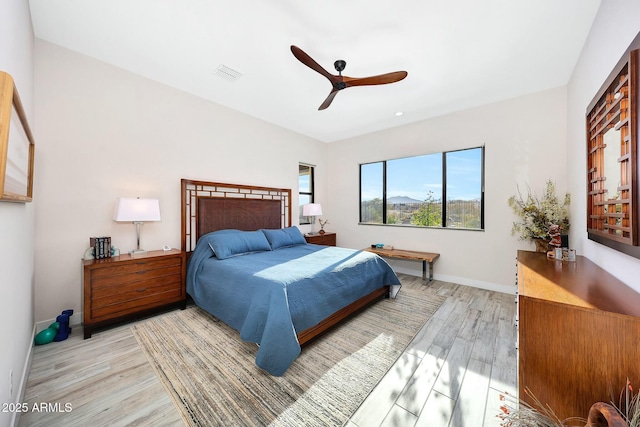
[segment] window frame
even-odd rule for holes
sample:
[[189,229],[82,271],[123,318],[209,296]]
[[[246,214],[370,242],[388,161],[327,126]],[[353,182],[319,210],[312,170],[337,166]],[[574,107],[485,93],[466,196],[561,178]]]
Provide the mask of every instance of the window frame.
[[300,173],[301,168],[305,167],[309,168],[310,186],[310,191],[303,191],[299,186],[298,191],[298,195],[299,225],[307,225],[311,224],[309,217],[302,216],[302,208],[303,204],[299,203],[303,196],[309,196],[309,203],[315,203],[315,165],[299,162],[299,173],[298,177],[300,178],[301,174]]
[[[485,168],[486,146],[482,145],[467,148],[422,154],[413,156],[362,163],[359,164],[359,225],[388,226],[445,229],[475,231],[485,231]],[[387,162],[401,159],[424,156],[424,155],[441,154],[442,168],[442,174],[441,207],[442,224],[439,226],[427,226],[411,224],[389,224],[387,216]],[[447,193],[447,153],[452,153],[476,149],[480,149],[480,177],[481,181],[480,190],[480,228],[452,227],[447,225],[447,201],[446,197]],[[362,166],[367,165],[378,164],[382,164],[382,223],[362,222],[363,211],[362,190]]]

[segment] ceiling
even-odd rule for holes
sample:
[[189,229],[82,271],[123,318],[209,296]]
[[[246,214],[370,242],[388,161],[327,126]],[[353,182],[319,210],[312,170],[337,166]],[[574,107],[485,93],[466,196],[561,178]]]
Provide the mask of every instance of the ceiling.
[[[224,2],[219,0],[29,0],[36,37],[324,142],[332,142],[496,101],[502,100],[567,84],[599,6],[601,0],[412,0],[394,1],[371,0],[277,1],[237,0]],[[327,79],[296,60],[289,46],[298,46],[329,72],[336,73],[332,63],[339,58],[348,61],[343,75],[361,77],[406,69],[408,78],[388,85],[352,87],[338,93],[328,110],[317,110],[332,89]],[[235,82],[219,77],[216,71],[221,64],[242,74]]]

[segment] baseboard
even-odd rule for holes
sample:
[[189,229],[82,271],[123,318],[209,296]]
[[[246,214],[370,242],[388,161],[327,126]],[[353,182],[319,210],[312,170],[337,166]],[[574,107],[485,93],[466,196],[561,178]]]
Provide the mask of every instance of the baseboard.
[[[26,390],[29,374],[31,367],[33,355],[35,338],[36,332],[36,325],[34,324],[32,331],[29,350],[25,361],[21,379],[19,383],[19,387],[16,394],[16,404],[24,402],[24,397]],[[19,425],[20,411],[14,411],[11,421],[11,426],[16,427]]]
[[[487,290],[492,291],[515,295],[516,289],[515,285],[511,286],[476,280],[462,277],[438,274],[434,273],[434,280],[444,281]],[[416,274],[416,270],[412,269],[395,266],[393,266],[394,271],[401,273],[418,277],[422,277]]]

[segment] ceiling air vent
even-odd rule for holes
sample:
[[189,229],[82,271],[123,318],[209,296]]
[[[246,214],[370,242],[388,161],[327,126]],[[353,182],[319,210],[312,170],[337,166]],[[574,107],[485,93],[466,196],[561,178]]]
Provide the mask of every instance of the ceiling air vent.
[[215,75],[228,81],[234,82],[239,79],[242,75],[241,73],[231,68],[224,65],[220,65],[214,72],[214,76]]

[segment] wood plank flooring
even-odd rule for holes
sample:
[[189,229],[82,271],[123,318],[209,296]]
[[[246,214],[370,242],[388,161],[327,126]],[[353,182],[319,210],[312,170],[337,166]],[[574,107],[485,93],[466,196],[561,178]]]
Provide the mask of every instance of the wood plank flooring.
[[[503,392],[516,393],[516,331],[514,327],[515,307],[514,296],[434,280],[430,286],[447,299],[354,414],[345,427],[421,427],[499,427],[499,395]],[[49,403],[47,410],[40,412],[30,411],[21,415],[19,426],[183,426],[182,419],[145,357],[127,325],[95,333],[90,340],[83,340],[81,327],[75,327],[69,339],[56,344],[36,347],[24,399],[30,409],[36,404]],[[421,278],[398,274],[404,284],[419,282]],[[65,409],[67,403],[71,404],[71,412]]]
[[[436,281],[430,285],[437,293],[448,297],[440,308],[422,329],[403,354],[353,415],[346,427],[365,427],[388,426],[417,427],[491,427],[500,425],[500,394],[506,392],[516,396],[516,331],[514,324],[516,306],[514,296]],[[421,280],[407,275],[399,275],[404,283],[409,280]]]

